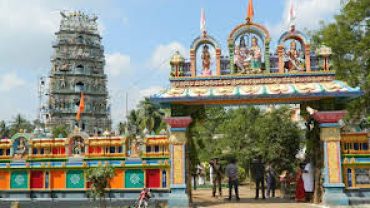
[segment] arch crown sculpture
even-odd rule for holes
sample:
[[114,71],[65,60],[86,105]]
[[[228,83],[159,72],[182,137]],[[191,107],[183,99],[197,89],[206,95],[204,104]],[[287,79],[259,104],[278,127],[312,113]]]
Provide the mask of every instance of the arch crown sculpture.
[[[306,34],[296,29],[295,24],[291,25],[289,29],[283,33],[277,41],[277,48],[270,49],[271,37],[269,31],[265,26],[253,21],[253,17],[248,16],[245,22],[238,25],[232,29],[226,42],[228,55],[223,55],[221,45],[214,37],[210,35],[203,29],[201,34],[194,39],[190,47],[188,59],[185,59],[182,55],[183,61],[175,64],[171,60],[171,77],[175,79],[181,78],[210,77],[244,75],[269,74],[289,74],[306,73],[328,71],[332,70],[330,58],[331,54],[331,49],[325,46],[320,46],[317,48],[312,48],[309,39]],[[181,69],[181,73],[173,74],[175,68]]]

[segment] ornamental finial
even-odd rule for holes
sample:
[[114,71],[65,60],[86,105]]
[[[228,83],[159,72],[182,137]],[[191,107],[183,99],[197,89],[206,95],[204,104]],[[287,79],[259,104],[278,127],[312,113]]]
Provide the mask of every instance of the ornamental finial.
[[253,21],[254,13],[253,0],[249,0],[249,2],[248,7],[246,20],[248,23]]

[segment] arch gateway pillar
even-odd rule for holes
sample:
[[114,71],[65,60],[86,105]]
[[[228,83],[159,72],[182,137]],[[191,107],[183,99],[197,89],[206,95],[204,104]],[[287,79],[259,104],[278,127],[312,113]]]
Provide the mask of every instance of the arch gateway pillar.
[[349,198],[344,194],[345,185],[343,182],[342,168],[341,161],[341,155],[340,140],[341,138],[339,120],[342,119],[346,112],[347,111],[321,111],[313,113],[313,117],[320,125],[320,139],[323,143],[324,161],[324,184],[323,182],[324,193],[323,200],[324,204],[337,205],[349,205]]
[[168,203],[169,207],[182,207],[187,204],[189,204],[189,198],[187,194],[186,177],[186,132],[187,128],[192,121],[191,117],[188,116],[184,117],[170,117],[163,119],[170,127],[170,161],[171,165],[170,184],[171,193],[170,194]]

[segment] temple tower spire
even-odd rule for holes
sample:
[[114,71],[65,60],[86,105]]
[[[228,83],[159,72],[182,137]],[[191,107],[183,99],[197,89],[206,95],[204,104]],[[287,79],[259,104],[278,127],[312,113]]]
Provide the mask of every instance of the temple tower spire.
[[[60,125],[67,125],[71,129],[78,127],[91,135],[103,132],[111,127],[111,123],[108,102],[108,94],[106,85],[107,77],[104,72],[105,59],[104,58],[104,49],[101,43],[101,37],[98,30],[97,20],[97,16],[85,14],[79,11],[61,11],[61,17],[62,17],[59,31],[55,33],[57,39],[53,44],[54,54],[51,58],[50,85],[49,100],[49,117],[47,120],[48,127],[54,127]],[[79,110],[83,101],[83,111]],[[80,115],[76,116],[79,111]]]

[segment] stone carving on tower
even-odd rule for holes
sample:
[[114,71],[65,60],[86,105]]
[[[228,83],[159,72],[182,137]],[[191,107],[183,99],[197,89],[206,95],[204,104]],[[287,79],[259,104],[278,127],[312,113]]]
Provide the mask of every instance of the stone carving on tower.
[[[84,14],[83,12],[77,11],[66,12],[62,10],[61,15],[62,17],[59,31],[55,33],[57,40],[53,43],[54,53],[51,59],[50,83],[49,104],[49,117],[46,124],[51,128],[63,124],[68,126],[71,130],[76,126],[91,135],[102,133],[106,129],[110,129],[111,125],[110,114],[108,106],[108,94],[106,86],[107,77],[104,73],[104,67],[105,63],[104,54],[104,48],[101,43],[101,37],[98,30],[97,20],[97,16]],[[77,110],[83,110],[77,118]],[[81,109],[81,97],[83,97],[83,105]]]

